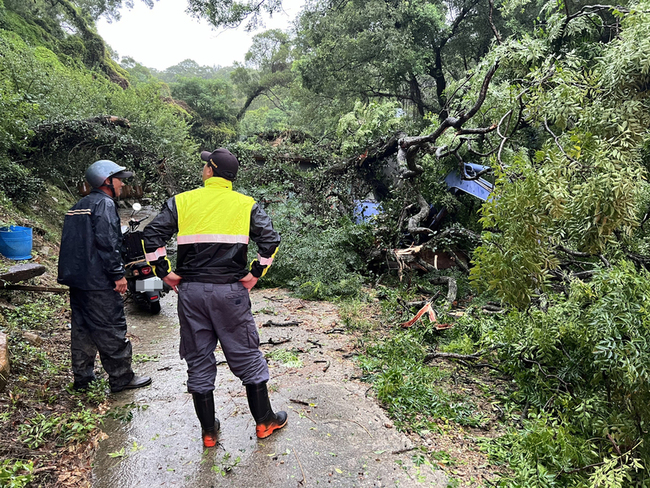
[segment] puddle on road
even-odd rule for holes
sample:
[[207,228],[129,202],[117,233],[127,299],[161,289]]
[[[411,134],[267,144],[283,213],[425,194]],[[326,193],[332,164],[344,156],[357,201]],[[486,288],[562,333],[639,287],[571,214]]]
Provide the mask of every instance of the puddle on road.
[[[426,466],[418,468],[412,462],[413,446],[407,438],[391,427],[382,410],[365,395],[368,385],[348,380],[354,373],[353,365],[335,350],[348,340],[342,335],[324,333],[332,325],[319,318],[318,311],[309,310],[309,303],[297,311],[288,306],[287,293],[255,290],[251,296],[258,326],[270,319],[284,321],[301,314],[303,325],[299,327],[260,328],[261,342],[289,337],[291,342],[282,346],[263,346],[264,352],[287,345],[302,352],[303,368],[288,368],[271,361],[271,400],[274,407],[289,412],[288,426],[265,440],[256,440],[254,422],[249,412],[244,387],[225,365],[219,365],[215,397],[216,412],[222,427],[218,447],[204,451],[200,437],[200,425],[195,415],[191,395],[186,392],[186,365],[178,356],[178,323],[174,293],[163,298],[161,315],[151,316],[128,303],[127,319],[135,357],[145,361],[134,363],[135,373],[151,375],[153,382],[150,387],[122,392],[112,396],[112,408],[125,418],[131,412],[132,420],[108,419],[104,426],[107,438],[100,443],[94,462],[93,483],[94,488],[221,486],[226,487],[309,487],[320,485],[347,487],[426,486],[446,487],[445,475]],[[217,361],[224,359],[217,350]],[[316,348],[314,341],[325,346]]]

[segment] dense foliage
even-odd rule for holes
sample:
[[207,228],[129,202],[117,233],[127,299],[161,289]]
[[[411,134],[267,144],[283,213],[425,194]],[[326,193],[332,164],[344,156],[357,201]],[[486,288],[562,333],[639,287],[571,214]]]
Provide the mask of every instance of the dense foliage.
[[[166,87],[155,80],[125,89],[71,59],[64,54],[20,37],[13,32],[4,31],[0,43],[1,62],[0,67],[0,89],[2,93],[0,132],[0,162],[9,170],[2,180],[2,189],[10,196],[21,194],[23,199],[34,198],[33,192],[21,190],[33,187],[32,179],[24,171],[73,187],[82,181],[84,171],[91,161],[103,158],[114,159],[136,170],[139,179],[159,190],[170,186],[174,189],[187,188],[189,181],[180,167],[196,147],[190,137],[183,109],[164,100]],[[167,178],[162,176],[157,163],[165,160]],[[115,124],[107,120],[110,115],[119,119]],[[47,30],[40,35],[47,37]]]
[[[647,271],[638,272],[630,262],[623,262],[614,268],[597,273],[590,283],[574,282],[566,299],[559,299],[546,313],[535,309],[528,314],[514,311],[502,320],[483,323],[486,330],[481,340],[484,347],[495,347],[504,370],[516,380],[520,388],[514,397],[531,408],[524,432],[508,435],[499,442],[518,454],[510,460],[515,470],[513,483],[531,486],[575,486],[588,482],[590,486],[649,486],[650,477],[645,468],[650,457],[646,442],[650,417],[649,361],[650,319],[647,312],[650,287],[650,276]],[[539,443],[544,437],[557,439],[554,443]],[[574,468],[584,468],[575,474]]]
[[[598,32],[578,30],[572,39],[577,49],[564,53],[554,53],[554,36],[529,36],[516,44],[502,45],[495,52],[508,76],[524,80],[520,84],[495,87],[494,97],[511,97],[514,93],[523,94],[517,102],[525,107],[522,117],[548,135],[538,149],[525,146],[525,140],[519,141],[493,161],[497,176],[495,198],[483,208],[483,226],[499,231],[484,234],[485,242],[476,255],[477,266],[473,270],[478,283],[497,292],[506,300],[516,305],[526,305],[533,295],[547,290],[551,280],[572,269],[558,247],[608,259],[617,260],[646,237],[643,229],[637,232],[639,223],[648,206],[642,150],[647,141],[650,104],[645,88],[648,82],[647,60],[638,60],[638,52],[647,52],[650,47],[646,40],[650,23],[644,5],[623,18],[619,35],[609,43],[585,46]],[[549,19],[549,28],[556,29],[565,19],[558,17]]]
[[330,161],[331,157],[327,151],[310,151],[310,161],[320,166],[307,171],[299,169],[296,163],[286,161],[286,151],[291,150],[305,155],[309,149],[309,145],[301,148],[286,144],[264,150],[264,165],[257,164],[254,157],[261,158],[259,144],[240,143],[230,146],[243,162],[250,162],[241,168],[234,186],[239,190],[251,195],[266,208],[282,238],[281,250],[274,260],[273,267],[264,280],[268,285],[293,287],[301,296],[311,299],[331,299],[344,296],[357,296],[362,285],[368,251],[372,243],[372,233],[369,227],[354,225],[350,217],[352,204],[348,195],[349,182],[345,177],[332,182],[324,176],[323,169]]

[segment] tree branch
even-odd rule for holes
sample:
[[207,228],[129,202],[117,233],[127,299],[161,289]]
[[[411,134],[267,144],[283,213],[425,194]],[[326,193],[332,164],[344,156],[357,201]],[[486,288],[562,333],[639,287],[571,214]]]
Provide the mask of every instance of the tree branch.
[[415,163],[415,158],[420,149],[427,144],[433,144],[448,128],[452,127],[458,130],[479,111],[485,100],[489,85],[499,65],[498,60],[488,71],[485,76],[477,100],[472,108],[467,113],[462,113],[457,117],[447,116],[433,133],[425,136],[406,137],[399,140],[398,161],[407,167],[409,171],[405,171],[402,176],[404,178],[409,178],[420,175],[424,170]]
[[493,21],[493,16],[494,4],[493,0],[489,0],[490,9],[489,14],[488,20],[492,30],[499,45],[502,43],[502,39]]
[[477,100],[473,107],[466,113],[461,114],[459,117],[447,117],[434,132],[426,136],[407,137],[399,140],[400,151],[406,151],[413,147],[421,146],[426,143],[433,143],[450,127],[461,129],[463,124],[473,117],[481,107],[485,100],[489,84],[497,69],[499,63],[497,62],[490,68],[485,77]]
[[409,233],[413,235],[420,234],[431,234],[432,230],[427,227],[420,227],[421,222],[428,216],[429,212],[429,205],[421,194],[417,194],[417,201],[420,208],[419,212],[408,220],[407,229]]

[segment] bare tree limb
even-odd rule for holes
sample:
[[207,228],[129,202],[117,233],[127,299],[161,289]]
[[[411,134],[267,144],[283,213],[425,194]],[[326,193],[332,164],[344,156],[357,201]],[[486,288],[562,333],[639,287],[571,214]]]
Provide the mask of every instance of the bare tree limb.
[[470,270],[469,269],[465,264],[453,250],[454,249],[448,249],[447,251],[453,256],[455,260],[457,265],[466,273],[469,274]]
[[423,170],[415,164],[414,159],[420,149],[426,144],[433,144],[448,128],[452,127],[458,130],[479,111],[485,100],[489,85],[500,63],[496,62],[488,71],[485,76],[483,82],[479,95],[473,107],[467,113],[462,113],[457,117],[447,116],[441,123],[431,134],[424,136],[405,137],[399,140],[398,161],[408,167],[410,171],[404,174],[403,177],[410,177],[419,175]]
[[[448,291],[446,304],[443,310],[448,311],[453,306],[453,302],[456,301],[457,295],[457,284],[455,279],[451,277],[447,276],[438,276],[429,278],[429,280],[432,284],[439,285],[448,285]],[[437,271],[434,266],[433,266],[421,259],[418,259],[417,262],[426,269],[430,271]]]
[[483,241],[481,235],[462,227],[450,227],[439,233],[434,233],[431,240],[424,244],[424,247],[429,248],[433,248],[437,246],[440,240],[449,237],[453,235],[460,235],[474,240],[480,243]]
[[429,212],[429,205],[421,194],[417,194],[417,201],[420,208],[419,212],[408,220],[407,228],[410,234],[414,235],[419,234],[430,234],[434,231],[427,227],[420,227],[421,222],[428,216]]
[[483,128],[473,128],[461,129],[457,131],[456,135],[471,135],[473,134],[484,135],[494,131],[497,127],[497,123],[490,126]]
[[497,41],[497,45],[502,43],[502,39],[500,34],[497,29],[493,21],[493,16],[494,4],[493,0],[489,0],[490,9],[489,14],[489,18],[488,16],[489,23]]

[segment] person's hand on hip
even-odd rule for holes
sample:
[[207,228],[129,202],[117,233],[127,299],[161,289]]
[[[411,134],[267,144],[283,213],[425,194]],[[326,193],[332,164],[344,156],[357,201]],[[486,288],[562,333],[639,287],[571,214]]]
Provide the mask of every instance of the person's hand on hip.
[[176,293],[178,293],[178,289],[177,288],[180,283],[182,279],[182,277],[171,271],[168,275],[163,278],[162,278],[164,282],[168,284]]
[[249,272],[246,276],[239,280],[243,285],[246,289],[250,291],[256,284],[258,281],[260,279],[254,276]]

